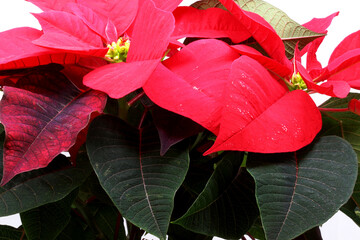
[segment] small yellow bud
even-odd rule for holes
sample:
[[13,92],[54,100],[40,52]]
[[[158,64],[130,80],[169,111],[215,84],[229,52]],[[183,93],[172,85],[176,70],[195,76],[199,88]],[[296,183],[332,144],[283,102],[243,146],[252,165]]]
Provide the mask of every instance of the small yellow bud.
[[294,86],[294,90],[303,90],[307,89],[306,83],[304,81],[299,73],[294,74],[293,73],[292,77],[290,81],[293,86]]
[[127,54],[129,50],[130,46],[130,39],[127,37],[120,37],[115,44],[115,42],[111,42],[113,43],[107,45],[107,46],[109,49],[106,55],[104,56],[111,62],[116,62],[114,63],[122,62],[126,62]]

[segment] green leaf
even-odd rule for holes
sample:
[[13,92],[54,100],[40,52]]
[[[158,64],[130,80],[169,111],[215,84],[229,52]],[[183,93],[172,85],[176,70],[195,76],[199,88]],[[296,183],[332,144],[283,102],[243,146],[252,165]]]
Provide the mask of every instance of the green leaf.
[[221,162],[217,166],[204,189],[193,204],[183,216],[174,222],[189,230],[199,233],[212,236],[218,236],[224,238],[239,238],[245,234],[251,227],[258,215],[258,210],[254,194],[254,184],[252,179],[245,169],[240,167],[243,160],[243,153],[228,153]]
[[55,239],[64,228],[66,227],[70,220],[71,205],[77,195],[78,191],[75,190],[63,199],[54,203],[50,203],[28,211],[20,213],[21,220],[27,236],[29,240],[40,240],[44,239],[49,240]]
[[255,221],[251,228],[249,229],[248,233],[253,237],[259,240],[266,240],[266,239],[263,227],[262,225],[260,215]]
[[256,185],[256,195],[265,232],[268,240],[277,239],[291,239],[314,227],[322,224],[338,211],[341,206],[348,200],[352,193],[357,174],[357,162],[356,155],[349,143],[342,139],[336,136],[327,136],[319,139],[312,144],[294,153],[270,154],[249,154],[247,164],[250,174],[254,177]]
[[79,239],[84,240],[93,240],[98,239],[94,233],[88,225],[84,224],[83,219],[81,219],[76,215],[72,215],[72,217],[70,221],[66,227],[59,235],[56,239],[59,240],[75,240]]
[[92,203],[88,206],[94,211],[94,215],[93,220],[95,221],[97,228],[101,230],[101,231],[104,235],[105,239],[123,240],[127,240],[124,227],[123,220],[122,216],[120,215],[118,210],[116,207],[103,204],[99,203]]
[[323,240],[320,229],[317,225],[317,227],[313,228],[294,239],[295,240],[309,240],[307,239],[316,240]]
[[[346,140],[351,144],[357,155],[358,161],[358,166],[360,166],[360,116],[351,112],[322,112],[323,125],[322,130],[319,134],[323,136],[326,135],[337,135],[344,138]],[[354,93],[350,93],[347,97],[342,99],[336,98],[331,98],[320,106],[322,108],[347,108],[348,104],[351,99],[360,99],[360,94]],[[352,197],[356,203],[359,208],[360,206],[360,176],[358,176]]]
[[168,240],[182,240],[186,239],[193,240],[212,240],[213,238],[212,236],[208,236],[196,233],[190,231],[185,229],[179,225],[175,224],[170,224],[169,229],[168,236]]
[[23,231],[22,227],[16,228],[10,226],[4,225],[0,225],[0,240],[11,240],[18,239],[27,240],[24,230]]
[[[57,157],[45,168],[24,173],[17,175],[8,183],[0,188],[0,216],[4,216],[26,211],[48,203],[55,202],[63,198],[80,185],[87,177],[91,171],[91,167],[85,154],[82,154],[78,157],[76,166],[70,166],[69,161],[65,156],[61,155]],[[2,137],[0,134],[0,179],[2,175],[2,169],[3,145],[4,137],[2,133]]]
[[[324,34],[314,32],[301,25],[293,20],[284,12],[278,8],[264,1],[260,0],[234,0],[242,9],[248,11],[256,13],[263,17],[274,29],[279,36],[283,41],[285,46],[286,54],[290,60],[293,56],[295,47],[297,43],[300,50],[316,38],[324,36]],[[191,6],[201,9],[205,9],[211,7],[219,7],[225,9],[217,0],[203,0],[195,3]]]
[[188,151],[178,145],[175,146],[168,151],[166,155],[160,157],[160,143],[155,127],[141,129],[139,130],[130,126],[120,119],[108,115],[104,115],[95,119],[90,126],[87,141],[87,147],[91,162],[101,184],[123,216],[135,225],[160,238],[165,239],[173,207],[175,193],[185,178],[189,163]]

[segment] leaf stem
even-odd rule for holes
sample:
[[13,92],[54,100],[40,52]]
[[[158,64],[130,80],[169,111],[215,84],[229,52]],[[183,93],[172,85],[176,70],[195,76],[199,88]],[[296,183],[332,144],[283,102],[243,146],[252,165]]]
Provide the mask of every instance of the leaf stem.
[[140,120],[138,127],[139,131],[140,130],[142,126],[146,116],[148,112],[148,108],[145,108]]
[[132,105],[146,94],[145,93],[143,90],[142,92],[138,94],[133,98],[129,101],[128,102],[128,106],[131,106]]
[[326,112],[345,112],[350,110],[347,108],[319,108],[318,107],[319,111]]

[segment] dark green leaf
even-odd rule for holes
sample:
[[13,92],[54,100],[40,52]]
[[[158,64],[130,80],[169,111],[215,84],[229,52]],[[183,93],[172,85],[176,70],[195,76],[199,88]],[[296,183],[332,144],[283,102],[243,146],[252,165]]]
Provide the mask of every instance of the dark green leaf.
[[0,225],[0,240],[15,240],[20,239],[25,240],[27,239],[24,230],[21,228],[23,227],[20,227],[17,229],[10,226],[2,225]]
[[308,239],[315,240],[323,240],[320,229],[319,227],[314,227],[316,228],[311,229],[298,237],[293,240],[310,240]]
[[79,189],[79,193],[78,197],[82,202],[86,202],[90,199],[94,199],[94,198],[107,205],[113,206],[113,202],[112,201],[107,194],[100,184],[100,183],[94,171],[80,187]]
[[93,218],[95,222],[97,227],[104,235],[105,239],[118,240],[127,240],[124,227],[123,220],[123,219],[119,212],[117,208],[113,206],[109,206],[104,204],[95,203],[91,203],[89,207],[96,211],[94,211],[94,216]]
[[[322,116],[323,118],[323,126],[320,135],[337,135],[344,138],[346,140],[351,144],[357,155],[358,159],[358,163],[360,166],[360,116],[351,112],[323,112]],[[322,108],[347,108],[348,104],[351,99],[360,99],[360,94],[352,93],[343,99],[336,98],[332,98],[327,101],[320,106]],[[360,176],[358,176],[352,197],[359,207],[360,205]]]
[[268,240],[277,239],[291,239],[314,227],[322,224],[338,211],[341,206],[348,200],[352,193],[357,174],[357,160],[356,155],[349,143],[339,137],[333,136],[327,136],[321,138],[310,145],[294,153],[272,154],[249,154],[247,165],[250,173],[254,177],[256,185],[256,195],[265,232]]
[[352,197],[346,204],[342,206],[340,210],[353,220],[355,224],[356,223],[360,228],[360,209],[353,200]]
[[59,240],[87,240],[93,240],[97,239],[96,236],[89,226],[88,226],[84,223],[82,219],[81,219],[76,215],[72,214],[72,219],[71,217],[70,221],[63,231],[62,231],[56,239]]
[[213,174],[202,192],[184,215],[179,219],[174,222],[189,230],[203,234],[213,236],[217,236],[225,238],[239,238],[245,234],[252,225],[258,215],[258,211],[254,194],[254,184],[252,179],[245,169],[240,167],[243,160],[243,153],[229,153],[224,158],[216,167]]
[[[8,183],[0,188],[0,216],[4,216],[26,211],[48,203],[55,202],[63,198],[80,185],[87,177],[91,171],[91,166],[88,161],[86,155],[82,154],[78,157],[76,166],[70,166],[69,161],[65,156],[60,155],[51,162],[48,167],[20,174],[16,176]],[[4,136],[0,137],[0,178],[2,174],[2,168],[3,144]]]
[[249,229],[248,233],[253,237],[259,240],[266,240],[265,234],[262,225],[260,215],[255,221],[251,228]]
[[21,220],[27,236],[29,240],[43,240],[41,239],[51,240],[56,238],[62,230],[66,227],[70,220],[71,205],[78,193],[78,190],[75,190],[63,199],[59,201],[52,203],[47,204],[31,210],[24,212],[20,214]]
[[212,240],[213,238],[212,236],[208,236],[196,233],[190,231],[185,229],[179,225],[175,224],[170,224],[168,234],[168,240],[183,240],[187,239],[192,240]]
[[185,177],[189,163],[189,159],[188,152],[183,147],[175,146],[168,151],[166,155],[160,157],[160,144],[157,132],[154,127],[139,130],[131,127],[121,120],[107,115],[103,115],[95,119],[92,123],[89,130],[87,142],[87,147],[91,162],[102,186],[116,205],[123,216],[131,222],[148,232],[163,239],[165,238],[173,208],[173,203],[176,190],[179,188]]
[[187,210],[192,204],[198,196],[203,190],[214,170],[214,164],[219,160],[215,158],[211,158],[204,156],[200,153],[196,151],[192,151],[190,155],[190,166],[188,172],[184,181],[182,185],[176,194],[175,199],[174,212],[173,210],[172,219],[174,220],[184,215]]

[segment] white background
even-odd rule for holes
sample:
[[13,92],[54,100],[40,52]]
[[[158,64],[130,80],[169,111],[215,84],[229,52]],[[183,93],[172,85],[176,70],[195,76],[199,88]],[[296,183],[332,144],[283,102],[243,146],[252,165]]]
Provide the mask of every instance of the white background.
[[[335,12],[340,11],[340,15],[335,18],[328,30],[328,34],[318,52],[318,57],[324,66],[326,65],[331,53],[336,46],[345,37],[351,33],[360,30],[360,17],[358,5],[358,0],[353,0],[333,1],[327,0],[266,0],[270,3],[286,12],[294,20],[302,24],[310,20],[314,17],[325,17]],[[41,29],[35,18],[28,12],[40,12],[40,10],[31,4],[22,0],[0,0],[0,31],[4,31],[15,27],[28,26]],[[338,213],[321,228],[324,240],[356,240],[360,239],[360,228],[356,226],[353,222],[342,213]],[[0,218],[0,224],[4,224],[16,226],[21,225],[18,215],[10,217]],[[181,5],[189,5],[194,0],[185,0]],[[315,101],[318,103],[325,99],[317,95]]]

